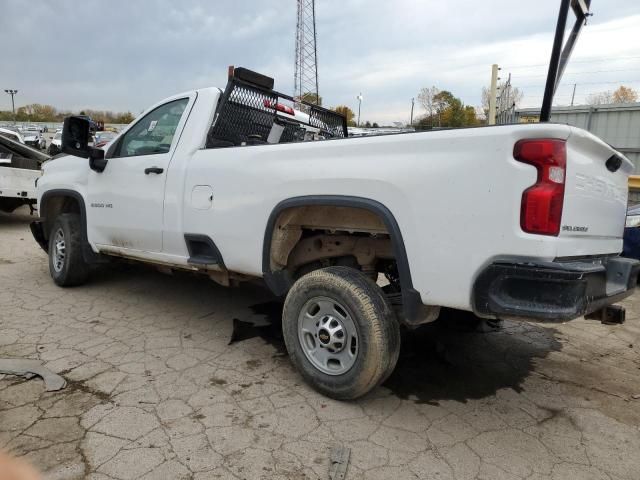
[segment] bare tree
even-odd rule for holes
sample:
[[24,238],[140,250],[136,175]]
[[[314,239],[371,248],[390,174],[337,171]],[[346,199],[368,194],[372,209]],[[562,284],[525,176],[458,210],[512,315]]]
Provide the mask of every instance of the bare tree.
[[[502,82],[498,84],[497,91],[499,96],[505,95],[504,98],[509,98],[509,102],[508,108],[514,106],[518,108],[525,94],[517,87],[510,86],[508,93],[505,91],[506,83]],[[484,112],[485,117],[488,117],[489,106],[490,92],[490,88],[483,87],[482,92],[482,108]]]
[[426,111],[429,118],[433,120],[434,115],[436,110],[436,103],[433,99],[441,92],[438,88],[434,86],[430,87],[431,88],[425,87],[421,89],[418,95],[418,101]]
[[613,93],[610,91],[600,92],[591,94],[586,97],[586,103],[589,105],[598,105],[609,104],[613,103]]

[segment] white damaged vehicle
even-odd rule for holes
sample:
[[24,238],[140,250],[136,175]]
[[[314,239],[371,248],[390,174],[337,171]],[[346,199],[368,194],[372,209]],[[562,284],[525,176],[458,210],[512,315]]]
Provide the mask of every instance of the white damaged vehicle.
[[15,132],[6,133],[0,127],[0,211],[9,213],[23,205],[28,205],[33,213],[36,202],[35,188],[37,180],[40,176],[42,163],[49,159],[49,156],[20,142],[15,136]]
[[51,277],[60,286],[80,285],[89,279],[91,263],[122,257],[167,268],[198,272],[226,286],[258,278],[285,300],[282,327],[290,359],[309,383],[324,394],[341,399],[359,398],[380,383],[392,372],[399,354],[401,324],[411,327],[437,319],[441,307],[470,311],[481,317],[563,322],[587,314],[602,316],[611,313],[610,305],[633,293],[640,268],[637,261],[620,257],[627,201],[627,182],[633,163],[601,140],[580,128],[548,123],[511,125],[348,138],[345,118],[315,105],[303,104],[304,116],[295,112],[293,99],[273,90],[273,79],[244,69],[235,69],[225,89],[206,88],[175,95],[152,106],[103,150],[90,147],[90,124],[84,119],[72,116],[65,121],[61,150],[70,154],[46,163],[37,190],[41,219],[31,225],[34,237],[48,254]]

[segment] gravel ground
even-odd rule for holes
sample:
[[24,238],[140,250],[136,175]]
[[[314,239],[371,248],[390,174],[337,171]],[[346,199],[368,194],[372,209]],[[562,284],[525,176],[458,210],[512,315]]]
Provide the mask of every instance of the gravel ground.
[[0,375],[0,448],[29,460],[50,478],[131,479],[212,479],[328,479],[330,449],[344,445],[352,450],[346,479],[629,479],[640,479],[640,294],[626,299],[627,321],[624,326],[607,326],[583,319],[557,325],[506,322],[499,328],[471,329],[460,314],[407,335],[397,369],[385,384],[363,399],[348,403],[332,401],[309,389],[290,365],[278,330],[279,306],[261,286],[224,289],[203,278],[186,275],[166,276],[148,267],[120,264],[96,270],[89,285],[61,290],[50,281],[46,257],[29,235],[28,215],[0,215],[0,358],[35,358],[68,380],[65,390],[45,393],[42,380]]

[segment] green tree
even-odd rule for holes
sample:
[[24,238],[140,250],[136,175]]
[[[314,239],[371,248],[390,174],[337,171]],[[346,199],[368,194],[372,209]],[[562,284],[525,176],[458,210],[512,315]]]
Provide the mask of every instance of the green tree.
[[339,105],[334,108],[333,111],[337,112],[345,117],[349,126],[355,126],[355,120],[354,122],[355,113],[347,106],[343,105]]
[[463,126],[474,126],[479,124],[480,122],[476,114],[476,109],[472,106],[468,105],[464,107],[464,121]]
[[419,129],[429,129],[434,126],[443,127],[453,127],[472,126],[478,124],[475,108],[471,106],[465,106],[463,102],[450,92],[446,90],[438,91],[434,88],[436,92],[430,98],[433,113],[429,113],[418,120],[415,126]]
[[452,106],[457,100],[450,91],[443,90],[434,95],[433,102],[438,126],[450,126],[451,118],[453,116],[453,112],[451,112]]
[[123,124],[127,124],[131,123],[134,119],[134,117],[131,112],[127,112],[125,113],[121,113],[116,116],[115,115],[114,121],[109,123]]

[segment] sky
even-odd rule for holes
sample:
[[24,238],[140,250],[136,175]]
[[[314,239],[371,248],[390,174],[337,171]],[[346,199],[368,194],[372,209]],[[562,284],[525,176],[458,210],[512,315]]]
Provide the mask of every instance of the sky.
[[[6,88],[18,89],[16,106],[33,103],[51,104],[61,110],[98,109],[138,113],[163,98],[187,90],[209,86],[225,87],[228,65],[244,66],[275,78],[275,89],[293,94],[296,0],[55,0],[0,0],[0,44],[3,48],[0,70],[0,92]],[[422,87],[434,86],[451,91],[469,105],[480,106],[482,87],[489,84],[492,63],[501,65],[500,78],[512,77],[512,83],[524,92],[522,107],[536,107],[541,101],[560,0],[517,1],[509,0],[316,0],[316,8],[319,90],[325,106],[347,105],[357,111],[357,95],[362,93],[362,121],[385,123],[409,121],[411,102]],[[583,30],[556,97],[556,104],[570,104],[574,83],[576,88],[575,104],[583,103],[589,93],[615,89],[622,84],[640,89],[640,0],[592,0],[592,16]],[[0,96],[0,110],[11,109],[10,96]],[[425,113],[416,103],[416,117]]]

